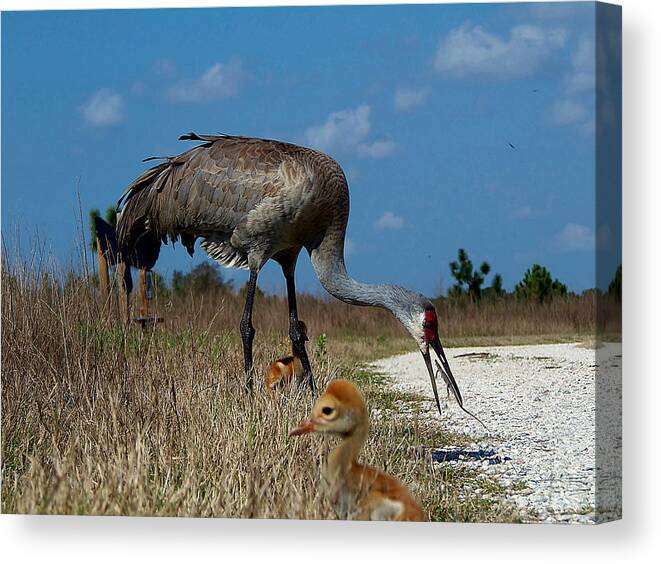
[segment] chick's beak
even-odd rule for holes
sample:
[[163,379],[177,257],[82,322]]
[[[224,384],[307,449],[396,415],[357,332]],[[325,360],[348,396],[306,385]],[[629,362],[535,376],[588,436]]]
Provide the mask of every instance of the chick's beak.
[[316,423],[312,420],[307,420],[302,422],[294,429],[290,432],[289,436],[297,436],[310,433],[316,431]]

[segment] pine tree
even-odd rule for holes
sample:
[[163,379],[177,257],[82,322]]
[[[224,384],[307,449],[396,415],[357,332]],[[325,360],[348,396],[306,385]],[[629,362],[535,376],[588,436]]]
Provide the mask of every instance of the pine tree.
[[555,296],[567,296],[567,286],[557,279],[553,280],[551,274],[548,269],[538,264],[533,264],[533,266],[525,272],[523,279],[515,287],[514,293],[517,298],[532,299],[542,302]]
[[[466,250],[460,248],[458,251],[458,260],[453,261],[449,264],[451,272],[456,281],[449,293],[452,296],[458,296],[467,293],[473,301],[478,301],[482,295],[482,285],[484,284],[485,278],[491,270],[490,266],[486,261],[481,264],[479,270],[474,270],[472,261],[469,259]],[[502,278],[498,273],[494,278],[498,277],[502,289]]]

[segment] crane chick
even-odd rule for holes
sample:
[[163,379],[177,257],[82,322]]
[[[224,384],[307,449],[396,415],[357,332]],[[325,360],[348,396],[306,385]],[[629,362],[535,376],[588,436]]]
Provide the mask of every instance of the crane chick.
[[[275,361],[268,366],[265,374],[265,388],[270,391],[276,389],[277,387],[291,383],[295,378],[301,380],[305,371],[300,357],[297,353],[294,343],[292,341],[292,355],[281,358]],[[298,322],[301,334],[304,341],[309,341],[306,323],[300,320]]]
[[341,437],[342,441],[329,455],[323,472],[328,484],[332,501],[338,514],[342,519],[351,517],[362,520],[427,521],[426,516],[406,488],[395,478],[372,467],[358,463],[356,459],[367,438],[369,425],[369,416],[363,395],[354,384],[346,380],[332,381],[324,393],[314,404],[310,418],[291,431],[290,437],[313,432],[331,434]]

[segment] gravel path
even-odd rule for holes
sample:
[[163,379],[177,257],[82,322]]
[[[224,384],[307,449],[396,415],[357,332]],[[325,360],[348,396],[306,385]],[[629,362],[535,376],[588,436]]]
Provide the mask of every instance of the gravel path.
[[[489,426],[490,434],[477,422],[461,411],[453,400],[445,400],[445,386],[439,382],[443,411],[443,423],[450,431],[467,434],[476,439],[473,445],[434,451],[433,456],[440,464],[463,464],[480,468],[500,481],[508,490],[507,498],[518,506],[531,521],[595,523],[595,379],[597,356],[600,364],[599,378],[618,379],[621,368],[621,344],[605,344],[596,355],[595,350],[576,344],[549,345],[478,347],[446,349],[447,356],[464,398],[464,405]],[[392,377],[398,388],[419,392],[433,398],[428,375],[418,352],[376,361],[373,366]],[[601,407],[618,411],[620,399],[613,396],[611,405]],[[437,414],[430,401],[429,416],[439,418]],[[621,445],[621,434],[612,438]]]

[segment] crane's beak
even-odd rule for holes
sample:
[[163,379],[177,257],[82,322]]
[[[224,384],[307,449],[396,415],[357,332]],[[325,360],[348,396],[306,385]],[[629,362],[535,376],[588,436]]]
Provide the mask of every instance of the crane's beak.
[[[453,394],[460,406],[464,406],[460,391],[452,373],[438,335],[430,344],[440,361],[440,373],[447,385],[452,391]],[[429,349],[422,353],[430,378],[434,394],[437,407],[439,414],[442,414],[439,400],[438,391]]]

